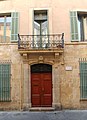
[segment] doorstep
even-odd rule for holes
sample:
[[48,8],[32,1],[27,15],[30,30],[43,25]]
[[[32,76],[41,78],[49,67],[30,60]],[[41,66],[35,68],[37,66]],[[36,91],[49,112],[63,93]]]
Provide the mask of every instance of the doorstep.
[[54,111],[56,109],[52,107],[33,107],[28,109],[31,111]]

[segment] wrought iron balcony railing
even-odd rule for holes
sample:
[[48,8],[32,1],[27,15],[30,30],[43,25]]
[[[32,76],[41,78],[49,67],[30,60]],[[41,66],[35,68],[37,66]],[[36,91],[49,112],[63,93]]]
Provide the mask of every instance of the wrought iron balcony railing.
[[64,33],[60,34],[55,34],[51,35],[53,34],[49,35],[19,35],[18,33],[18,49],[28,49],[26,50],[31,49],[50,49],[54,48],[52,49],[57,48],[64,48]]

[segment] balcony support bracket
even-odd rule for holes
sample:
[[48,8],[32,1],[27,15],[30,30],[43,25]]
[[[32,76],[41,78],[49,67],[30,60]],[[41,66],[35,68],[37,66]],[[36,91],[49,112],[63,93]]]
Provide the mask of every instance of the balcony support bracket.
[[27,59],[28,57],[27,53],[25,53],[21,55],[24,57],[22,58]]

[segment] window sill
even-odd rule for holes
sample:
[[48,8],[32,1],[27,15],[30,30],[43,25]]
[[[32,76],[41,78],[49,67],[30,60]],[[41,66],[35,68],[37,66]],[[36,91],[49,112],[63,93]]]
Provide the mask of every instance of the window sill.
[[18,43],[0,43],[0,47],[2,45],[18,45]]
[[77,42],[76,41],[74,42],[65,42],[65,45],[87,45],[87,42],[86,41],[82,42],[81,41]]
[[87,98],[82,98],[84,99],[80,99],[80,101],[87,101]]
[[8,101],[4,100],[6,101],[0,101],[0,103],[7,103],[12,101],[10,100],[6,100]]

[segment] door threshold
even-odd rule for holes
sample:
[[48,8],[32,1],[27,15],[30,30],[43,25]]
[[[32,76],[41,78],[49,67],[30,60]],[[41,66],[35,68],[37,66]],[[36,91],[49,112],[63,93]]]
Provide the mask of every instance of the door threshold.
[[31,111],[54,111],[56,109],[52,107],[33,107],[28,109]]

